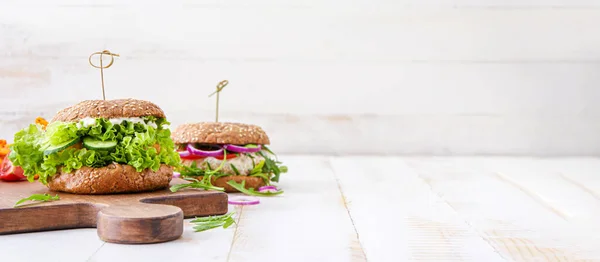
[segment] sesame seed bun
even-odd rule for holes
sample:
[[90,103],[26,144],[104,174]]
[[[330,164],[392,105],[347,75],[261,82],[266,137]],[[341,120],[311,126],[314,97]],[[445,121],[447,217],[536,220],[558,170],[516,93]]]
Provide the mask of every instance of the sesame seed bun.
[[83,167],[68,173],[59,170],[55,175],[49,177],[47,186],[50,190],[78,194],[103,194],[126,193],[132,193],[159,190],[168,187],[173,175],[172,167],[162,164],[156,172],[146,169],[141,172],[137,172],[136,169],[129,165],[125,165],[113,163],[105,167],[99,168]]
[[74,105],[61,110],[55,115],[51,122],[61,121],[62,122],[75,122],[87,117],[94,118],[105,118],[109,119],[113,118],[153,116],[159,118],[165,118],[165,115],[162,109],[155,104],[148,101],[132,99],[118,99],[114,100],[86,100]]
[[238,123],[220,122],[202,122],[198,123],[189,123],[178,126],[172,133],[171,137],[175,144],[197,143],[208,144],[235,144],[239,145],[252,144],[257,144],[268,145],[270,142],[269,138],[265,132],[261,127],[254,125]]

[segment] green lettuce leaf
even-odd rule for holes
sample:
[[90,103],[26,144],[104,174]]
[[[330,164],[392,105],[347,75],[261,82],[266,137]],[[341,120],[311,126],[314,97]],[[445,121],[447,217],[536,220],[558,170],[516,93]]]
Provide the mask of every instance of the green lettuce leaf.
[[[173,166],[179,166],[180,158],[170,137],[170,130],[164,127],[170,123],[162,118],[146,117],[143,123],[136,123],[125,121],[119,124],[114,124],[106,119],[98,118],[93,125],[84,127],[81,123],[65,122],[52,122],[44,132],[39,126],[32,125],[16,133],[9,158],[15,166],[21,166],[29,181],[33,181],[35,175],[39,175],[40,182],[46,184],[48,177],[57,173],[60,168],[65,172],[70,172],[85,166],[90,167],[103,167],[113,162],[130,165],[140,172],[145,169],[158,170],[161,164]],[[117,142],[117,146],[109,150],[93,150],[84,148],[80,146],[75,146],[44,156],[44,149],[49,146],[58,145],[76,138],[83,140],[84,137],[90,137],[102,141],[112,141]],[[149,124],[154,123],[157,127]]]
[[37,125],[32,124],[26,128],[17,132],[14,136],[14,143],[10,146],[11,152],[8,156],[14,166],[18,166],[22,167],[29,181],[33,182],[35,174],[42,172],[40,163],[42,163],[44,156],[41,147],[44,137],[42,131]]
[[74,139],[78,137],[77,133],[78,129],[75,124],[65,124],[61,122],[54,122],[47,125],[45,137],[49,145],[58,145]]

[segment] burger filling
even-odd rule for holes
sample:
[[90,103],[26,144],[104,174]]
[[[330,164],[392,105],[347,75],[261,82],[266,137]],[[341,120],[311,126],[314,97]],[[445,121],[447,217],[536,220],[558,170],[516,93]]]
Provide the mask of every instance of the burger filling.
[[112,119],[98,118],[85,118],[77,122],[53,122],[44,129],[41,125],[32,125],[16,133],[9,158],[17,166],[21,166],[29,181],[33,181],[35,175],[39,175],[39,180],[46,185],[48,178],[57,173],[60,168],[62,172],[69,172],[79,169],[84,166],[98,168],[114,163],[130,165],[140,172],[146,169],[158,170],[161,164],[173,166],[179,165],[180,159],[170,138],[169,122],[165,119],[149,116],[140,118],[116,118]]
[[218,159],[214,157],[207,157],[203,159],[195,160],[189,160],[183,159],[182,164],[189,167],[194,166],[201,169],[209,170],[213,170],[217,168],[223,164],[222,168],[218,171],[222,174],[227,175],[250,175],[255,166],[261,162],[264,161],[264,157],[253,153],[246,154],[234,155],[232,159],[223,160],[222,158]]
[[[279,182],[279,177],[281,173],[287,172],[287,167],[282,165],[281,162],[277,161],[275,155],[265,146],[261,144],[261,149],[255,152],[233,152],[223,148],[223,154],[216,156],[206,156],[190,154],[185,153],[187,145],[180,145],[178,150],[187,154],[181,156],[182,162],[182,166],[180,170],[181,176],[185,178],[198,178],[207,175],[215,178],[229,176],[254,176],[262,178],[267,185],[272,182]],[[209,145],[192,145],[197,148],[221,148],[221,146]],[[256,147],[256,145],[243,145],[243,147]]]

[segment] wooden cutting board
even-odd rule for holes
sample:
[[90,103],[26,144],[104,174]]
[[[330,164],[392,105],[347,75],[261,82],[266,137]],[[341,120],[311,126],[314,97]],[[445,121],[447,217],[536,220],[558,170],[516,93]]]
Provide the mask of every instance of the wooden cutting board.
[[[77,195],[50,191],[39,182],[0,182],[0,235],[20,233],[79,228],[97,228],[98,236],[104,241],[114,243],[132,244],[139,243],[155,243],[175,240],[183,234],[183,219],[197,216],[222,215],[228,212],[227,194],[222,192],[189,189],[174,193],[166,189],[159,191],[145,193],[106,195]],[[12,207],[18,200],[34,194],[43,194],[48,193],[53,196],[59,194],[60,200],[49,202],[28,202],[16,208]],[[174,179],[170,185],[186,182],[180,179]]]

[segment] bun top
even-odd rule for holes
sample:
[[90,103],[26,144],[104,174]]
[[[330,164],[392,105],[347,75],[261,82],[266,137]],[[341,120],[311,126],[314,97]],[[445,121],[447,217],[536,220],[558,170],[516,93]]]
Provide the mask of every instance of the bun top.
[[264,130],[260,126],[239,123],[219,122],[202,122],[198,123],[189,123],[178,126],[172,133],[171,137],[175,144],[195,143],[210,144],[235,144],[239,145],[252,144],[258,144],[267,145],[271,142]]
[[95,118],[117,118],[134,117],[153,116],[159,118],[165,118],[165,115],[162,109],[155,104],[148,101],[132,99],[118,99],[116,100],[86,100],[74,105],[61,110],[55,115],[51,122],[59,121],[64,122],[76,122],[86,117]]

